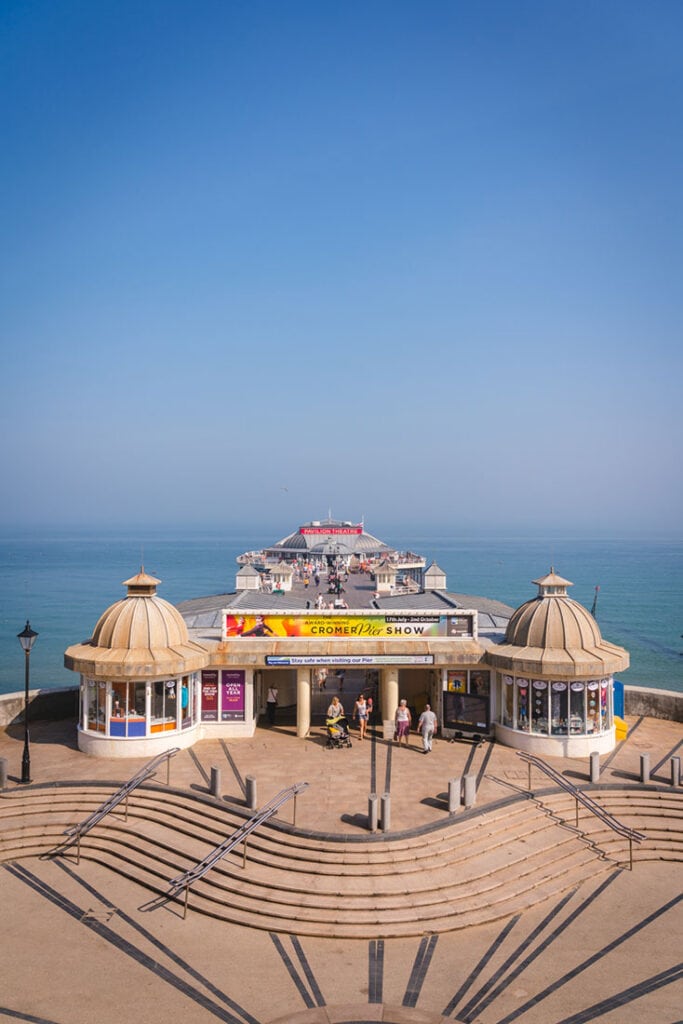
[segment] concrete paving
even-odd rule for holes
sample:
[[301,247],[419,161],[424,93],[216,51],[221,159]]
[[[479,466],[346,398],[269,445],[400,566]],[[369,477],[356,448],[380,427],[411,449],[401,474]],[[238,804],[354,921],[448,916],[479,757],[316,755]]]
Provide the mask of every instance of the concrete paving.
[[[486,1024],[520,1020],[526,1024],[578,1024],[583,1021],[671,1024],[681,1018],[681,862],[636,862],[633,872],[587,873],[584,884],[561,900],[551,900],[507,921],[418,938],[377,941],[298,938],[233,925],[191,912],[185,921],[172,906],[151,913],[140,910],[149,896],[143,889],[93,863],[49,862],[25,857],[6,864],[0,874],[5,942],[0,970],[0,1015],[7,1019],[74,1024],[138,1019],[153,1024],[181,1015],[186,1024],[216,1019],[246,1024],[284,1020],[298,1024],[357,1021],[427,1024],[444,1018]],[[203,741],[172,759],[171,785],[206,794],[213,765],[221,771],[221,795],[230,802],[242,803],[247,774],[256,777],[259,805],[293,781],[311,783],[297,803],[297,826],[314,832],[367,836],[367,801],[370,790],[391,792],[391,834],[444,820],[448,779],[470,773],[478,778],[477,805],[483,809],[527,784],[527,769],[511,748],[436,740],[432,754],[422,755],[420,738],[413,734],[409,748],[353,737],[351,749],[327,750],[323,728],[314,728],[309,739],[298,740],[291,725],[258,728],[252,740]],[[91,778],[112,783],[126,780],[144,762],[94,759],[77,751],[74,723],[35,723],[30,731],[33,785]],[[636,782],[642,753],[649,752],[655,784],[667,785],[671,752],[680,753],[681,725],[652,719],[629,719],[630,736],[605,763],[602,783]],[[0,757],[7,758],[12,796],[18,791],[23,739],[21,728],[0,732]],[[588,782],[589,764],[557,760],[553,764],[580,786]]]

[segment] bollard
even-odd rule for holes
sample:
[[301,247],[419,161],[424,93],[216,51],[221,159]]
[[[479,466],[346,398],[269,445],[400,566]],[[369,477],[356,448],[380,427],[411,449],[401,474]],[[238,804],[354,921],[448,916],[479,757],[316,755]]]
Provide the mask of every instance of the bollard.
[[376,793],[370,793],[368,800],[368,827],[371,832],[376,832],[378,828],[378,799]]
[[641,783],[649,783],[650,779],[650,753],[640,754],[640,779]]
[[455,814],[461,804],[461,799],[462,781],[461,777],[456,777],[449,780],[448,785],[448,808],[449,814]]
[[257,792],[256,779],[254,776],[248,775],[246,778],[246,804],[249,809],[253,811],[257,810]]
[[390,793],[387,792],[382,795],[381,800],[381,828],[383,832],[388,832],[390,829],[391,807],[391,800]]
[[[681,759],[677,756],[671,757],[671,785],[675,787],[680,786],[681,774]],[[0,765],[0,783],[1,781],[1,772],[2,770]]]
[[598,783],[600,778],[600,755],[598,751],[594,751],[590,753],[590,779],[591,783]]
[[216,797],[220,796],[221,788],[221,768],[212,765],[211,770],[210,792],[212,796]]
[[469,774],[464,776],[464,800],[465,808],[467,809],[475,805],[476,799],[476,783],[477,779],[476,775]]
[[7,785],[8,762],[6,758],[0,758],[0,791],[5,789]]

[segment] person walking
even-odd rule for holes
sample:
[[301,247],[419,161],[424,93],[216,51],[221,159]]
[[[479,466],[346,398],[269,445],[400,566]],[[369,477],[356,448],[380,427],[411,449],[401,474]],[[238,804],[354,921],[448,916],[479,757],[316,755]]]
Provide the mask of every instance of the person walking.
[[362,692],[355,704],[353,717],[354,721],[358,717],[359,726],[360,740],[363,740],[366,732],[369,711],[367,702]]
[[436,715],[431,709],[430,705],[426,704],[424,710],[420,716],[417,727],[422,736],[423,750],[425,754],[431,752],[433,736],[438,727],[438,723]]
[[278,691],[277,687],[272,686],[268,688],[266,702],[266,706],[268,721],[270,725],[274,725],[275,721],[275,713],[278,702]]
[[395,718],[395,736],[396,742],[400,745],[401,739],[405,736],[406,746],[409,746],[409,736],[412,718],[408,708],[406,699],[401,699],[400,703],[396,711]]

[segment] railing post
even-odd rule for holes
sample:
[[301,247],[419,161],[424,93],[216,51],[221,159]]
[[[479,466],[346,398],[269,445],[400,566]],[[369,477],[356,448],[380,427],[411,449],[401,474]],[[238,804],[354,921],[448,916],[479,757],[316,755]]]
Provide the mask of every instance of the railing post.
[[171,754],[167,752],[166,758],[167,770],[167,774],[166,785],[169,786],[170,784],[170,770]]
[[630,861],[629,868],[632,872],[633,868],[633,862],[632,843],[632,839],[629,835],[629,859]]
[[530,793],[531,789],[531,771],[532,767],[531,762],[528,762],[528,790]]
[[7,785],[8,763],[7,758],[0,758],[0,791],[5,789]]
[[126,794],[125,802],[124,817],[124,821],[128,822],[128,794]]
[[575,796],[575,821],[576,827],[578,830],[579,822],[579,803],[578,796]]
[[185,887],[185,895],[184,906],[183,919],[186,919],[188,905],[189,895],[189,882]]
[[468,809],[476,804],[476,776],[472,774],[464,775],[464,800],[465,808]]
[[249,837],[245,836],[243,844],[243,870],[246,869],[247,857],[247,848],[248,838]]

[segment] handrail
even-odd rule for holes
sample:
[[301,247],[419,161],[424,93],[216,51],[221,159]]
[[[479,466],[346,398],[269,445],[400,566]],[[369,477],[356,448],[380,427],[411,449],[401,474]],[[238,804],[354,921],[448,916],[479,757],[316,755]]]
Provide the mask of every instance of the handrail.
[[630,865],[632,870],[632,842],[641,842],[647,838],[646,834],[633,829],[619,821],[585,793],[567,781],[565,777],[537,756],[521,751],[516,751],[517,755],[529,764],[529,788],[530,790],[531,764],[550,778],[563,790],[574,797],[576,801],[576,822],[578,828],[578,804],[580,803],[606,825],[622,837],[629,839]]
[[162,897],[163,901],[175,898],[183,888],[185,889],[184,918],[186,917],[190,886],[203,877],[218,862],[241,842],[244,841],[244,857],[243,864],[246,864],[246,840],[253,831],[272,817],[289,799],[294,798],[309,786],[309,782],[300,782],[282,790],[201,861],[193,867],[170,881],[167,893]]
[[[63,853],[75,843],[78,843],[78,852],[77,863],[80,863],[80,838],[86,834],[120,803],[145,781],[154,775],[163,761],[167,760],[167,785],[169,781],[170,765],[170,758],[179,752],[181,748],[177,747],[163,752],[156,756],[139,770],[133,777],[123,784],[101,806],[82,822],[75,826],[64,830],[63,834],[69,837],[45,856],[54,856]],[[127,817],[127,802],[126,804],[126,819]]]

